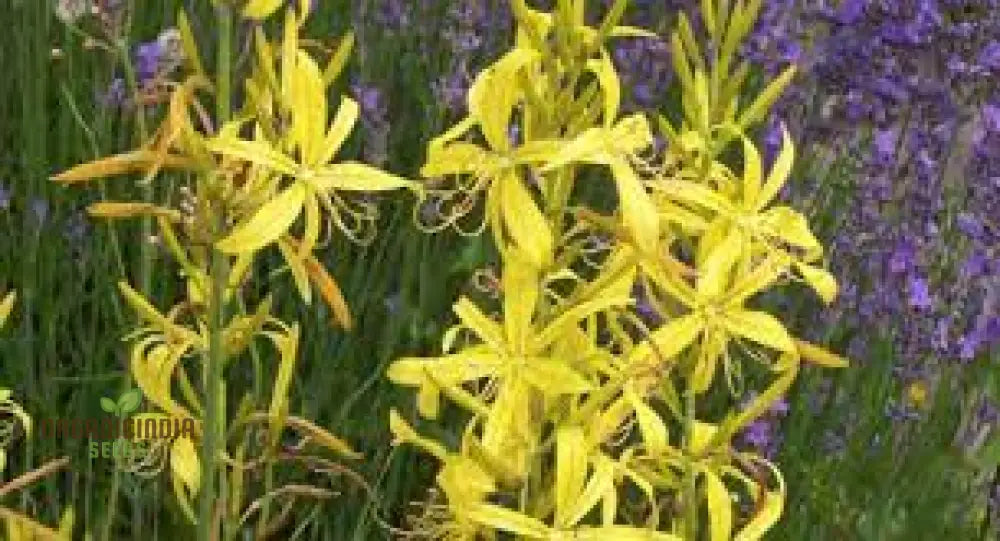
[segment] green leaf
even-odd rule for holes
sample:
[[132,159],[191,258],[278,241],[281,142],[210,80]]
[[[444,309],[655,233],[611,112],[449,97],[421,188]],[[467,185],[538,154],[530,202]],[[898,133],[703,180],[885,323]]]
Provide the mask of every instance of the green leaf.
[[771,82],[763,91],[739,117],[738,124],[741,129],[745,130],[753,124],[763,119],[771,107],[784,91],[791,82],[796,72],[796,66],[790,66]]

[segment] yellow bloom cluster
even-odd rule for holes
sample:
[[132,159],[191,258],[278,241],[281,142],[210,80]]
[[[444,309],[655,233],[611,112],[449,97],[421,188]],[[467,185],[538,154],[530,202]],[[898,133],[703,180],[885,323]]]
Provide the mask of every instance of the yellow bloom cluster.
[[[420,434],[395,410],[389,422],[398,443],[415,445],[441,461],[437,483],[447,503],[418,525],[428,537],[470,540],[504,531],[521,539],[696,539],[704,529],[714,541],[759,539],[780,517],[785,497],[784,481],[776,467],[760,456],[734,450],[731,438],[789,389],[803,360],[830,367],[845,366],[846,360],[792,336],[774,315],[748,306],[755,294],[791,279],[803,280],[828,302],[836,295],[836,280],[818,265],[824,252],[801,213],[773,202],[794,165],[794,146],[786,132],[781,152],[768,173],[747,133],[792,77],[789,69],[745,108],[738,106],[744,77],[732,77],[733,53],[755,20],[761,2],[702,2],[702,14],[717,48],[705,59],[684,16],[673,38],[675,68],[682,85],[684,116],[676,125],[661,117],[658,123],[667,145],[662,153],[653,152],[653,130],[644,114],[620,115],[620,84],[604,42],[614,37],[649,35],[643,30],[617,25],[626,2],[616,2],[598,29],[586,26],[583,0],[561,0],[550,14],[514,0],[518,39],[512,49],[480,74],[468,92],[469,116],[431,143],[422,173],[429,178],[430,194],[446,200],[484,196],[485,220],[502,258],[500,318],[465,297],[453,306],[459,323],[444,335],[442,356],[403,358],[391,365],[387,376],[395,383],[416,388],[419,417],[437,419],[443,398],[470,414],[457,450]],[[746,359],[757,359],[773,380],[748,407],[708,421],[697,401],[724,379],[734,390]],[[609,216],[576,201],[583,179],[606,170],[617,194],[617,210]],[[637,314],[631,292],[641,284],[663,324],[650,330]],[[734,146],[743,153],[737,169],[719,157]],[[755,512],[742,517],[732,500],[747,497]],[[451,223],[475,207],[465,203],[444,219]],[[516,125],[523,141],[515,146],[507,136]],[[705,504],[709,524],[698,524]]]
[[[354,40],[346,35],[323,67],[299,34],[309,15],[309,2],[252,1],[243,5],[242,16],[262,22],[285,5],[281,39],[269,40],[261,25],[254,26],[254,65],[243,84],[247,98],[240,111],[226,112],[230,91],[229,60],[224,58],[213,80],[201,63],[201,56],[183,10],[177,17],[186,66],[186,77],[172,88],[168,108],[154,137],[139,149],[77,166],[52,178],[64,185],[141,171],[148,185],[164,170],[183,172],[189,183],[175,192],[156,186],[166,201],[100,202],[89,207],[91,215],[108,218],[139,217],[157,221],[160,238],[179,266],[187,286],[186,297],[164,312],[124,281],[120,293],[142,322],[131,335],[130,374],[153,409],[136,417],[194,419],[194,434],[175,437],[169,443],[170,477],[181,508],[208,538],[232,538],[252,516],[258,517],[258,535],[281,526],[267,513],[271,498],[331,497],[329,490],[299,485],[273,486],[274,463],[284,460],[324,460],[304,453],[291,458],[282,452],[282,432],[289,428],[300,434],[312,449],[354,459],[361,457],[350,446],[323,428],[289,413],[289,396],[294,378],[300,334],[298,323],[288,324],[272,316],[270,295],[248,312],[240,288],[252,279],[257,257],[273,245],[280,251],[303,301],[310,304],[316,288],[339,327],[350,330],[354,322],[338,285],[313,252],[336,230],[359,242],[367,238],[356,227],[375,220],[370,208],[356,209],[349,200],[352,193],[421,188],[418,184],[360,163],[334,160],[358,121],[359,105],[345,95],[334,112],[329,110],[326,95],[346,64]],[[255,382],[251,389],[228,384],[226,370],[248,353],[253,357]],[[265,368],[251,342],[260,337],[271,343],[279,360],[273,368]],[[203,94],[213,98],[220,113],[213,119],[202,101]],[[267,482],[258,488],[250,484],[258,469],[266,470]],[[235,410],[225,400],[233,393],[243,398]]]

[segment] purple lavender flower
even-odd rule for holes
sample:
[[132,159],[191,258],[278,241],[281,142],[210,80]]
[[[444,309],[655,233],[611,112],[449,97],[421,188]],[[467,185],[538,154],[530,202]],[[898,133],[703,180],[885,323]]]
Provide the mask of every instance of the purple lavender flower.
[[134,59],[136,74],[140,84],[146,84],[155,79],[168,76],[180,66],[184,59],[184,55],[180,32],[174,28],[168,28],[160,33],[156,40],[138,45],[134,54]]
[[915,275],[910,277],[909,282],[909,302],[912,307],[919,309],[929,309],[932,305],[932,301],[926,279]]
[[787,415],[790,409],[788,402],[782,397],[778,399],[775,403],[773,403],[769,409],[769,412],[773,415],[779,416],[783,416]]
[[988,260],[982,252],[975,251],[968,256],[962,266],[962,276],[968,279],[973,279],[981,277],[987,274],[989,270]]
[[432,83],[432,91],[436,100],[445,110],[457,113],[463,113],[466,108],[466,95],[471,82],[470,77],[466,73],[456,70],[447,75],[443,76]]
[[370,163],[381,166],[388,162],[388,138],[390,127],[388,116],[388,105],[384,95],[379,88],[373,85],[353,84],[351,90],[361,109],[361,124],[365,137],[363,149],[364,159]]
[[646,38],[622,40],[618,41],[613,52],[613,60],[619,73],[625,93],[625,110],[635,110],[653,107],[661,96],[665,94],[672,80],[672,72],[669,47],[662,40]]
[[896,247],[889,260],[889,269],[891,273],[898,274],[906,273],[915,267],[916,249],[912,240],[907,238],[902,240]]
[[[786,416],[790,407],[785,399],[781,398],[770,406],[768,410],[760,417],[754,420],[743,429],[738,436],[738,442],[745,446],[752,448],[772,460],[779,450],[781,439],[778,424],[780,418]],[[746,406],[759,395],[752,390],[742,401],[742,408]]]
[[841,3],[836,15],[836,21],[843,25],[851,25],[857,23],[864,15],[866,0],[845,0]]
[[873,140],[874,156],[878,163],[887,165],[892,163],[896,156],[896,149],[898,137],[896,130],[890,128],[884,129],[876,130]]
[[1000,103],[988,103],[982,108],[981,116],[983,128],[987,133],[996,134],[1000,133]]
[[655,327],[662,323],[662,318],[648,298],[646,291],[642,286],[637,284],[633,289],[632,294],[636,301],[636,310],[641,319],[648,325]]
[[760,450],[770,448],[773,439],[772,426],[767,420],[759,419],[750,423],[743,432],[742,438],[744,442]]
[[[466,108],[466,94],[472,80],[472,74],[478,72],[485,52],[492,50],[499,46],[506,46],[507,33],[511,22],[506,10],[496,10],[480,0],[456,0],[448,4],[443,28],[437,31],[444,42],[444,56],[446,63],[444,69],[432,83],[432,90],[436,100],[445,112],[456,115],[463,114]],[[501,14],[507,14],[507,18],[501,18]]]
[[996,71],[1000,71],[1000,41],[993,41],[986,45],[979,54],[978,63],[984,68]]
[[12,195],[10,191],[5,184],[0,183],[0,210],[7,210],[10,208]]
[[141,82],[150,81],[156,76],[159,70],[160,59],[163,53],[160,43],[156,41],[140,44],[137,48],[135,54],[135,67],[137,76]]

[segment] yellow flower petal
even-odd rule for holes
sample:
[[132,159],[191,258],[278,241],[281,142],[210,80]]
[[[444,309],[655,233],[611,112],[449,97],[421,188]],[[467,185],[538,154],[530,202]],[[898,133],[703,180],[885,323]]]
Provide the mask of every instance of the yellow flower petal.
[[761,158],[756,148],[749,139],[744,137],[743,140],[744,153],[743,190],[743,201],[748,206],[753,205],[758,199],[758,195],[762,185],[762,167]]
[[285,0],[249,0],[242,11],[243,17],[259,20],[263,20],[270,16],[285,3]]
[[87,210],[91,216],[103,218],[127,218],[145,215],[163,217],[173,221],[179,221],[181,218],[181,213],[175,210],[162,207],[154,204],[146,203],[110,202],[99,202],[90,205]]
[[17,291],[11,291],[5,296],[0,304],[0,327],[4,326],[11,313],[17,297]]
[[624,395],[636,413],[636,418],[642,435],[643,445],[650,454],[657,454],[667,449],[668,445],[668,434],[666,425],[658,414],[632,389],[628,389]]
[[563,524],[567,522],[567,513],[575,502],[585,485],[588,466],[588,451],[583,430],[579,427],[571,426],[563,426],[558,428],[556,436],[556,455],[555,520],[557,524]]
[[399,385],[420,386],[426,382],[429,375],[435,379],[438,383],[452,385],[473,381],[495,375],[504,365],[504,361],[496,355],[491,353],[471,353],[464,352],[445,356],[428,358],[412,357],[402,358],[392,363],[385,374],[390,380]]
[[658,213],[655,206],[641,181],[632,168],[624,160],[616,159],[611,161],[611,168],[618,191],[619,203],[622,219],[638,249],[642,251],[652,252],[658,250],[660,234]]
[[470,143],[456,142],[445,146],[430,146],[428,152],[428,160],[419,173],[424,177],[430,178],[456,174],[477,173],[482,171],[494,160],[487,152],[478,146]]
[[353,330],[353,321],[348,304],[338,284],[318,260],[312,254],[305,259],[305,268],[313,282],[318,289],[323,299],[333,314],[333,321],[346,330]]
[[463,325],[471,330],[496,352],[505,349],[504,331],[498,323],[488,317],[468,298],[463,297],[453,305],[453,310]]
[[223,252],[233,254],[255,251],[275,241],[290,228],[302,211],[307,193],[306,188],[301,184],[297,183],[281,192],[278,196],[266,203],[255,213],[251,219],[243,224],[227,237],[216,244],[216,248]]
[[329,87],[341,74],[349,61],[355,38],[353,30],[347,33],[341,40],[336,51],[331,57],[324,71],[323,78],[325,86]]
[[693,343],[703,330],[704,326],[700,318],[694,314],[689,314],[671,320],[651,333],[649,341],[644,342],[632,350],[627,357],[627,364],[631,365],[654,358],[657,364],[666,362],[670,360]]
[[604,101],[604,122],[605,126],[610,127],[617,119],[619,106],[621,99],[621,89],[619,79],[612,61],[607,51],[602,48],[600,59],[590,60],[587,64],[587,68],[597,75],[603,93]]
[[594,386],[576,371],[571,368],[562,360],[542,358],[530,358],[526,360],[520,373],[528,383],[545,393],[550,395],[571,394],[579,394],[594,390]]
[[194,169],[198,165],[194,161],[184,157],[168,155],[164,156],[157,152],[150,150],[138,150],[116,155],[79,165],[52,177],[51,180],[62,183],[68,184],[136,172],[145,171],[155,166],[172,169]]
[[277,241],[277,245],[292,274],[297,289],[306,306],[311,305],[312,294],[310,279],[304,263],[299,254],[286,242],[279,238]]
[[769,229],[771,234],[785,242],[813,253],[822,252],[822,246],[811,231],[807,220],[802,214],[788,207],[782,206],[770,209],[761,215],[761,223]]
[[299,50],[291,82],[291,105],[292,112],[291,133],[300,150],[301,162],[308,166],[321,165],[320,158],[331,149],[324,147],[324,136],[327,118],[327,98],[319,66],[305,51]]
[[170,455],[171,470],[173,475],[181,480],[189,492],[192,497],[197,495],[200,488],[201,478],[198,454],[193,441],[188,437],[178,437],[174,442],[171,448]]
[[411,444],[416,446],[443,461],[448,457],[448,452],[441,444],[433,440],[421,437],[399,414],[394,408],[390,412],[389,426],[394,438],[393,445],[404,444]]
[[557,526],[563,528],[573,526],[580,522],[609,491],[614,491],[614,465],[612,461],[602,455],[597,455],[598,459],[596,462],[594,471],[584,489],[568,512],[565,521]]
[[764,312],[754,311],[734,311],[726,314],[722,319],[722,323],[727,331],[779,351],[791,353],[796,352],[796,346],[782,323],[775,317]]
[[572,539],[579,541],[605,541],[609,540],[620,541],[683,541],[680,537],[668,533],[653,531],[649,529],[625,526],[608,526],[604,527],[585,527],[574,530]]
[[696,288],[698,295],[707,300],[714,299],[727,290],[730,284],[733,270],[741,253],[741,237],[737,230],[731,230],[726,226],[719,231],[720,237],[718,241],[707,234],[701,239],[700,254],[706,254],[703,261],[699,264],[698,271],[699,275],[697,281]]
[[710,523],[711,541],[731,541],[733,522],[732,501],[728,490],[720,478],[713,471],[705,470],[704,475],[706,483],[706,492]]
[[329,126],[322,145],[322,151],[314,164],[323,165],[331,161],[342,146],[353,130],[359,116],[360,108],[357,102],[349,97],[342,96],[340,105],[333,121]]
[[838,286],[835,277],[829,272],[823,269],[799,262],[795,267],[809,286],[815,291],[825,303],[829,304],[833,302],[837,296]]
[[689,445],[689,451],[696,455],[700,455],[710,450],[709,446],[719,429],[717,425],[695,420],[693,423],[692,437]]
[[287,334],[269,332],[264,334],[271,340],[280,354],[280,358],[268,413],[270,427],[269,434],[271,442],[278,442],[288,414],[288,396],[297,359],[297,350],[299,338],[299,326],[295,323]]
[[593,314],[607,310],[613,307],[621,307],[629,305],[632,301],[629,297],[605,297],[573,306],[561,313],[537,336],[533,347],[541,348],[557,340],[563,333],[577,325],[583,320]]
[[372,192],[395,190],[402,188],[418,189],[419,184],[361,163],[346,162],[326,166],[317,170],[312,180],[317,189],[322,191],[333,190]]
[[773,165],[770,173],[765,183],[757,197],[753,210],[758,212],[771,203],[787,180],[791,172],[795,156],[795,148],[787,129],[782,125],[783,145]]
[[220,137],[208,141],[207,148],[213,152],[263,166],[273,171],[292,176],[296,170],[297,166],[293,160],[275,149],[268,143],[261,141],[250,141],[229,137]]
[[501,206],[506,228],[516,244],[528,259],[531,265],[541,269],[549,265],[553,256],[553,245],[552,232],[545,217],[538,208],[519,175],[511,169],[500,179]]
[[506,150],[510,148],[508,136],[509,121],[519,96],[520,81],[517,74],[523,67],[534,60],[538,54],[535,50],[516,48],[507,53],[490,67],[480,73],[469,89],[468,97],[469,114],[477,120],[488,144],[495,150]]
[[502,282],[504,297],[504,325],[507,341],[512,350],[521,353],[526,352],[531,325],[539,295],[539,271],[522,252],[513,250],[508,252],[503,271]]
[[845,358],[828,351],[825,349],[805,341],[799,340],[795,340],[795,342],[798,352],[804,360],[817,365],[828,368],[845,368],[849,366],[849,361]]
[[497,490],[496,484],[490,475],[475,461],[460,455],[447,456],[444,465],[436,477],[437,484],[441,487],[450,501],[463,504],[467,503],[480,502],[488,495]]
[[471,521],[498,530],[526,537],[530,539],[544,540],[549,538],[549,528],[541,521],[518,512],[491,504],[477,503],[462,510],[462,517]]

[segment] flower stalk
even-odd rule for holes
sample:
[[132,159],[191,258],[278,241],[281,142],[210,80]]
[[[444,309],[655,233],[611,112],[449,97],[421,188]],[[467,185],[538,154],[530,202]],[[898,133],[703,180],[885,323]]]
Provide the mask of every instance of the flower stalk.
[[[224,503],[218,501],[217,492],[224,492],[225,473],[217,467],[219,450],[226,447],[226,399],[223,367],[226,362],[222,336],[226,319],[225,308],[225,293],[228,277],[228,257],[213,247],[210,251],[210,293],[208,301],[208,323],[209,343],[205,363],[204,383],[206,400],[205,427],[205,436],[201,453],[202,478],[203,482],[199,505],[198,536],[199,541],[212,541],[218,534],[218,526],[215,521],[216,509]],[[228,121],[231,113],[230,107],[233,18],[232,8],[225,1],[216,6],[218,27],[217,42],[218,47],[216,85],[217,118],[220,125]],[[226,218],[223,214],[225,206],[216,203],[213,196],[209,201],[215,211],[211,238],[216,241],[224,237]],[[212,187],[214,179],[210,179],[204,185]]]
[[[331,497],[331,490],[310,489],[290,478],[285,463],[322,464],[321,473],[337,469],[327,454],[354,461],[361,455],[327,429],[290,414],[301,330],[298,323],[288,323],[271,315],[271,295],[248,311],[243,294],[258,268],[254,265],[264,250],[278,248],[302,300],[309,305],[317,293],[332,314],[334,327],[351,330],[352,316],[338,284],[314,254],[326,229],[337,228],[351,239],[368,238],[330,215],[359,214],[345,194],[418,188],[415,183],[361,163],[335,160],[358,119],[359,105],[344,95],[332,115],[326,94],[345,64],[353,39],[348,34],[322,69],[299,35],[309,14],[309,4],[254,0],[238,9],[226,2],[217,2],[217,52],[214,78],[207,73],[185,12],[178,14],[178,29],[160,36],[165,46],[184,50],[173,57],[188,68],[181,81],[171,85],[161,125],[139,149],[82,164],[52,178],[67,185],[128,173],[142,173],[147,186],[177,170],[187,173],[179,190],[155,190],[165,202],[101,202],[90,206],[90,214],[110,219],[147,218],[156,222],[163,245],[176,264],[185,285],[183,297],[162,312],[144,294],[122,281],[120,291],[141,322],[130,336],[130,372],[150,407],[137,415],[155,420],[188,420],[192,429],[160,446],[178,505],[200,540],[231,540],[253,531],[265,534],[292,520],[309,521],[293,504],[305,498],[321,502]],[[249,73],[240,82],[253,94],[234,121],[231,100],[237,76],[232,61],[235,20],[238,16],[260,22],[279,12],[285,16],[280,39],[269,40],[262,24],[253,24],[255,56]],[[249,384],[227,378],[228,368],[250,352],[255,380]],[[285,451],[281,437],[290,430],[302,439],[294,453]],[[260,338],[271,345],[273,359],[260,359],[257,348]],[[199,100],[202,93],[215,95],[215,110],[212,116]],[[363,221],[375,223],[374,206],[367,206]],[[268,505],[280,505],[282,513],[273,521]],[[241,398],[232,410],[228,397]],[[143,464],[124,464],[131,472]],[[246,132],[256,134],[252,140],[241,139]]]

